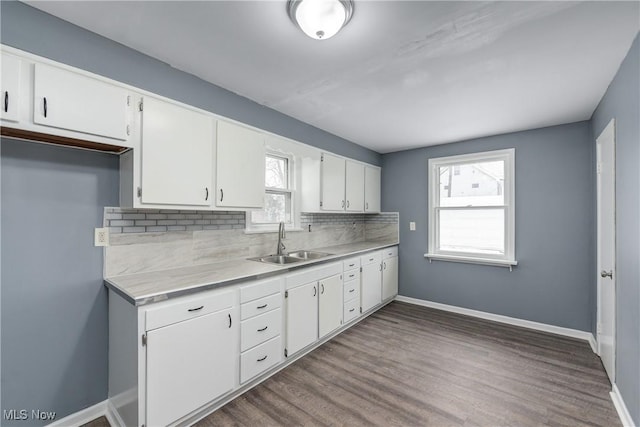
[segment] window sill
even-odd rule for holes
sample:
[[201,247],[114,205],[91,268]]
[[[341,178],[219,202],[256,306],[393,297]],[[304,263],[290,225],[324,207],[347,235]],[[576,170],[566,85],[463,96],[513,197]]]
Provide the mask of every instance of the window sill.
[[[277,233],[278,231],[277,227],[274,229],[246,229],[244,230],[244,234],[260,234],[273,233]],[[286,228],[285,226],[285,232],[293,232],[304,231],[304,229],[300,228]]]
[[435,260],[453,262],[469,263],[474,264],[486,265],[502,267],[507,267],[512,271],[513,267],[517,265],[519,261],[513,260],[500,260],[487,258],[473,257],[461,256],[438,254],[433,254],[427,253],[423,256],[431,261]]

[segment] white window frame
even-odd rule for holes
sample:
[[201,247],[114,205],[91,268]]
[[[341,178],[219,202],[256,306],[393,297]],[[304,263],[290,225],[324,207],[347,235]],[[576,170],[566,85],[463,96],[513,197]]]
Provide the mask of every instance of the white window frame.
[[[517,264],[515,257],[515,148],[436,158],[428,159],[428,251],[424,256],[430,260],[438,260],[490,265],[507,267],[511,268]],[[440,177],[438,172],[440,167],[447,166],[454,166],[473,163],[486,162],[491,161],[504,161],[505,168],[504,185],[504,204],[495,206],[459,207],[448,207],[445,209],[489,209],[504,208],[505,228],[504,236],[505,251],[504,255],[479,254],[471,252],[443,251],[438,249],[439,237],[438,212],[444,208],[439,207]]]
[[[295,184],[294,173],[295,169],[294,164],[294,156],[280,152],[267,150],[264,157],[273,157],[287,160],[287,189],[277,188],[265,187],[265,194],[270,193],[289,194],[291,210],[290,220],[285,223],[285,230],[297,230],[298,222],[298,216],[296,215]],[[270,223],[253,223],[252,218],[251,211],[246,211],[246,224],[245,233],[260,233],[277,232],[280,224]]]

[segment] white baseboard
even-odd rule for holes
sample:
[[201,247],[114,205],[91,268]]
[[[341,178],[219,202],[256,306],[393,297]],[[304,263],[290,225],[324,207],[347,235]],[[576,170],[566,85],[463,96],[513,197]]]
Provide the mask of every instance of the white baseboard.
[[80,426],[96,419],[106,414],[108,404],[108,400],[105,400],[94,405],[69,415],[53,422],[47,426],[50,427],[59,427]]
[[111,427],[127,427],[110,400],[107,400],[105,415]]
[[632,418],[621,395],[619,390],[616,384],[613,384],[612,391],[610,392],[610,396],[612,400],[618,414],[624,427],[636,427]]
[[588,332],[541,323],[475,310],[409,297],[398,295],[395,299],[398,301],[437,309],[475,317],[526,328],[584,340],[588,342],[595,353],[596,351],[596,342],[592,333]]
[[596,339],[593,334],[589,334],[589,343],[593,352],[598,355],[599,355],[598,347]]

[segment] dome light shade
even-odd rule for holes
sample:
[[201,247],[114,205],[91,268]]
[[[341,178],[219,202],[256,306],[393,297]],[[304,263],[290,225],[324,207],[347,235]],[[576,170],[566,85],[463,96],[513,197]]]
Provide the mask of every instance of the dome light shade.
[[289,0],[287,6],[288,12],[291,20],[300,27],[303,32],[310,37],[315,39],[324,40],[333,36],[350,21],[353,11],[353,0]]

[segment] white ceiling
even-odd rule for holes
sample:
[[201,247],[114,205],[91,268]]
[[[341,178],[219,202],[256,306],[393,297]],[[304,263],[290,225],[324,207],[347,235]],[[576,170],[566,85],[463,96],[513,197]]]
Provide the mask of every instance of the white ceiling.
[[271,108],[366,147],[382,153],[589,119],[627,52],[640,27],[640,2],[558,2],[356,1],[353,19],[337,36],[323,42],[308,38],[288,19],[285,0],[273,1],[191,1],[127,2],[112,1],[26,2],[33,6],[144,53]]

